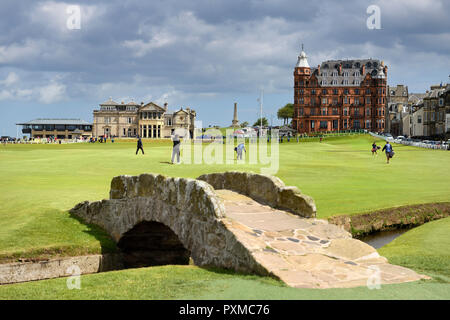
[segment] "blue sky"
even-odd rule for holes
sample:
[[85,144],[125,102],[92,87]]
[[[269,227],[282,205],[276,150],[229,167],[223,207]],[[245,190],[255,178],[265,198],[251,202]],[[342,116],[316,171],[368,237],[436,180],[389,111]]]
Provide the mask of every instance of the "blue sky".
[[[234,101],[238,103],[240,120],[253,123],[259,115],[258,97],[260,89],[264,87],[264,116],[276,122],[276,109],[293,100],[293,71],[300,49],[300,43],[304,43],[310,66],[315,66],[327,59],[372,58],[383,60],[388,67],[388,84],[407,84],[410,92],[425,92],[430,85],[450,81],[450,6],[447,0],[387,0],[369,1],[353,0],[331,1],[268,0],[226,1],[172,1],[98,0],[71,2],[2,0],[0,4],[0,135],[16,135],[16,123],[40,117],[56,117],[79,118],[92,122],[92,110],[110,97],[119,102],[125,101],[168,103],[170,109],[177,109],[181,106],[194,108],[205,125],[230,125],[232,118]],[[366,25],[368,6],[374,4],[381,9],[381,29],[368,29]],[[78,5],[81,10],[80,29],[67,29],[67,21],[72,14],[66,12],[69,5]]]

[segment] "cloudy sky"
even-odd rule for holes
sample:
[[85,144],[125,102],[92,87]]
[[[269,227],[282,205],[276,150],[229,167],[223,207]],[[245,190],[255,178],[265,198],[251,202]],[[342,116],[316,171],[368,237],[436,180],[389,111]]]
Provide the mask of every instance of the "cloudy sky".
[[[264,88],[264,116],[276,123],[276,109],[293,100],[293,69],[303,42],[310,65],[314,66],[327,59],[372,58],[383,60],[388,66],[388,84],[408,84],[410,92],[423,92],[432,84],[449,81],[450,65],[450,5],[448,0],[345,0],[334,1],[272,0],[223,1],[199,0],[182,1],[164,0],[94,0],[73,2],[24,0],[1,0],[0,8],[0,135],[16,135],[16,123],[40,117],[58,117],[81,118],[92,122],[92,110],[110,97],[119,102],[126,101],[168,103],[170,110],[185,106],[197,109],[198,118],[205,125],[229,125],[232,119],[233,103],[238,102],[240,120],[253,123],[259,114],[258,95]],[[368,29],[366,22],[370,15],[366,9],[371,5],[378,5],[381,15],[381,29]],[[81,9],[79,30],[75,12],[69,9],[74,5]]]

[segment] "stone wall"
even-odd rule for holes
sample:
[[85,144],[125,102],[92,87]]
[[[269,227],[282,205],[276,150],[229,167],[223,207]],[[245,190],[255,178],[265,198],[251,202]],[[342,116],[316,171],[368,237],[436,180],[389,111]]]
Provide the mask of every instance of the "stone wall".
[[287,186],[278,178],[273,176],[242,172],[232,172],[206,174],[196,178],[207,182],[215,189],[228,189],[246,195],[255,200],[273,207],[289,211],[297,215],[308,218],[316,217],[316,208],[314,200],[310,197],[301,193],[297,187],[291,186]]
[[87,274],[122,269],[122,258],[120,254],[107,254],[103,255],[94,255],[74,257],[67,257],[54,259],[50,259],[45,261],[33,262],[20,262],[16,263],[0,264],[0,284],[9,284],[21,282],[40,280],[54,278],[71,276],[70,269],[71,266],[77,266],[79,269],[81,274]]
[[450,202],[443,202],[441,203],[435,203],[412,205],[391,208],[379,210],[370,213],[350,215],[341,215],[328,218],[329,222],[339,226],[347,231],[352,233],[353,237],[359,237],[376,232],[395,229],[406,228],[411,228],[433,220],[444,218],[450,216]]
[[129,231],[141,222],[148,221],[154,221],[164,224],[174,232],[183,246],[191,252],[191,257],[196,265],[203,266],[213,266],[230,269],[240,272],[255,273],[268,276],[269,272],[258,263],[249,252],[224,225],[225,209],[222,202],[217,196],[212,186],[204,181],[181,178],[171,178],[160,175],[148,174],[142,174],[138,176],[120,176],[113,178],[111,184],[110,199],[100,201],[79,203],[69,212],[80,217],[89,223],[93,223],[103,228],[117,243]]

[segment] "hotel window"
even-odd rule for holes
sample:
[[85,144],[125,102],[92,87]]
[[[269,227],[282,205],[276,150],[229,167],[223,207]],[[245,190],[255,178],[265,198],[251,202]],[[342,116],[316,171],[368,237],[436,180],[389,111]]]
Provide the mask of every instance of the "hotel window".
[[338,76],[338,72],[337,71],[333,71],[332,74],[333,77],[337,77]]
[[[337,89],[333,89],[333,94],[336,95],[338,94],[338,90]],[[336,84],[337,84],[337,83],[336,82]]]
[[371,104],[371,98],[370,97],[366,97],[366,104]]
[[360,76],[360,72],[358,71],[357,70],[354,74],[355,77],[359,77]]
[[344,81],[343,79],[343,84],[346,85],[348,85],[348,81],[346,78]]
[[320,113],[324,116],[328,115],[327,114],[327,108],[322,108],[322,113]]
[[346,95],[343,100],[344,105],[345,104],[348,104],[348,98]]
[[313,121],[309,122],[311,123],[311,129],[314,129],[315,127],[315,122]]
[[359,95],[360,92],[359,89],[355,89],[354,92],[356,95]]
[[314,89],[312,89],[311,92],[312,95],[315,95],[316,94],[316,90]]
[[349,75],[349,74],[346,70],[343,74],[344,77],[348,77]]
[[132,118],[129,117],[128,120],[128,124],[131,124],[132,122]]
[[301,103],[303,106],[304,102],[304,98],[302,97],[298,99],[300,105]]
[[333,98],[332,104],[335,105],[339,104],[338,103],[338,99],[337,98]]
[[315,97],[311,97],[311,106],[315,106],[316,104],[316,98]]
[[322,84],[321,82],[322,85],[327,85],[327,80],[322,80]]
[[326,105],[327,103],[327,98],[322,98],[322,105]]
[[310,115],[313,115],[311,116],[315,115],[315,108],[311,108],[310,111]]
[[354,110],[354,114],[355,116],[359,116],[359,108],[355,108]]
[[348,89],[344,89],[344,94],[347,95],[349,94],[349,90]]
[[337,80],[332,80],[332,85],[337,85]]
[[360,129],[360,121],[358,120],[354,120],[353,123],[353,128],[356,129]]
[[360,85],[360,80],[355,80],[354,83],[356,85]]
[[371,115],[370,108],[366,108],[366,116],[370,116]]
[[357,96],[354,100],[354,104],[357,105],[361,104],[359,103],[359,99]]
[[371,127],[371,120],[366,120],[366,129],[370,129]]
[[332,115],[338,115],[338,109],[337,108],[333,108],[332,111]]
[[320,121],[320,128],[322,129],[326,129],[328,128],[328,124],[327,121]]
[[302,116],[303,116],[304,112],[304,108],[299,108],[299,115]]
[[322,92],[323,95],[326,95],[327,94],[327,90],[325,89],[323,89]]
[[344,108],[343,111],[344,116],[348,116],[348,108]]
[[332,125],[333,125],[333,129],[338,129],[338,120],[333,120]]
[[371,93],[369,88],[366,88],[366,94],[370,94]]
[[323,77],[327,77],[327,73],[325,72],[323,72],[322,75]]
[[344,129],[347,129],[348,125],[347,119],[344,119],[343,121],[343,125]]

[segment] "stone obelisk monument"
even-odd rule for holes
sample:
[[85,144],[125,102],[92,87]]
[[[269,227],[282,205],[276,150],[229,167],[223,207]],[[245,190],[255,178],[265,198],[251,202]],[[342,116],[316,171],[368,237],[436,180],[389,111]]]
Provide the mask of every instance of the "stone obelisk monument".
[[234,114],[232,122],[232,127],[238,127],[239,125],[239,121],[237,115],[237,103],[234,103]]

